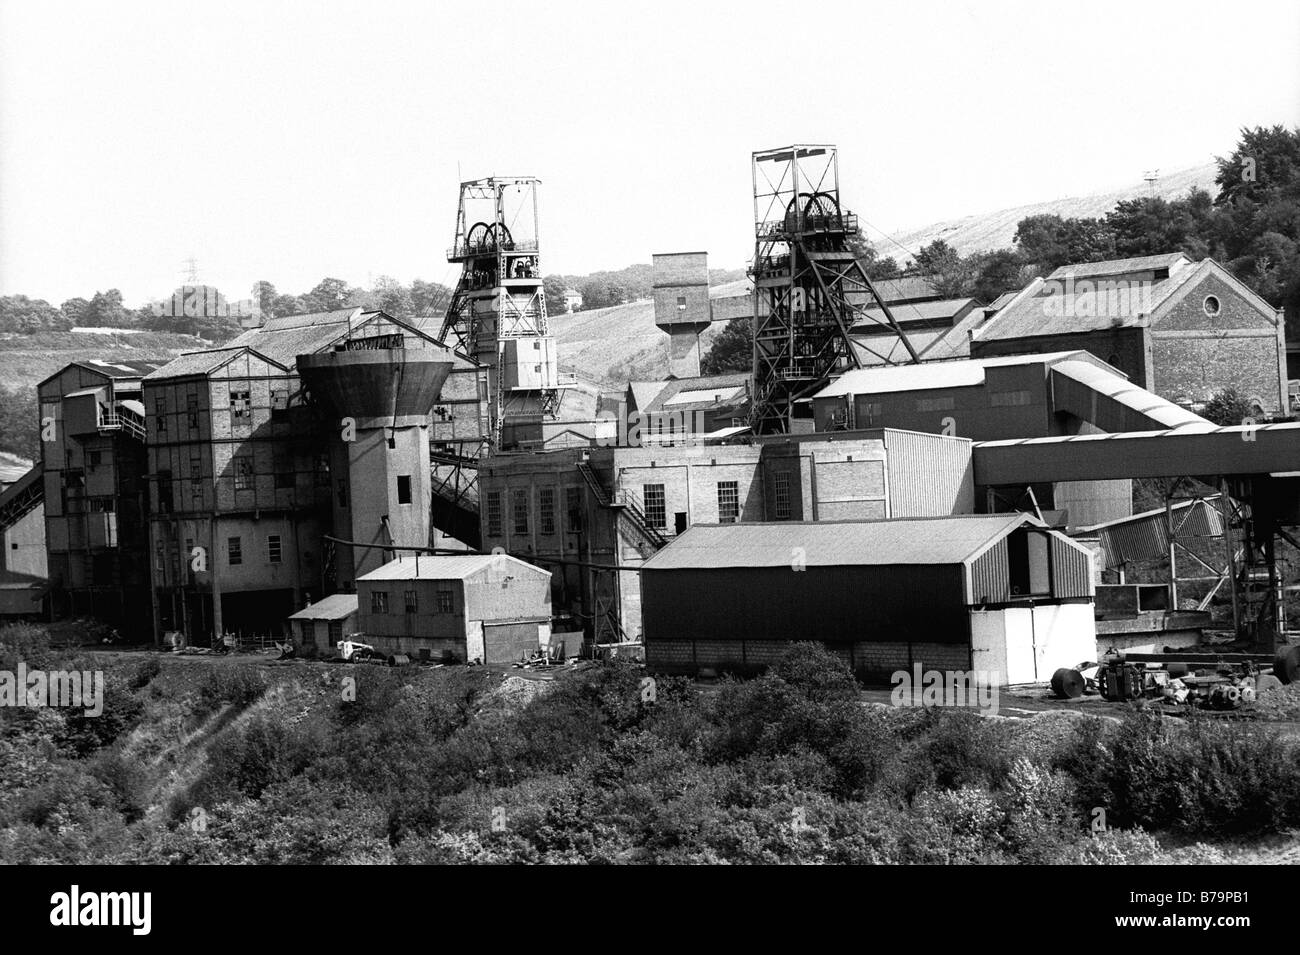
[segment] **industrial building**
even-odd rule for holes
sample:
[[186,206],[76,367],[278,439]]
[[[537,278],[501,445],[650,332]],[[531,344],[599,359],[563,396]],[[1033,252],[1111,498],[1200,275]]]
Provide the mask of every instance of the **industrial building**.
[[863,678],[879,680],[918,664],[924,669],[996,672],[1009,684],[1046,681],[1057,667],[1073,666],[1096,655],[1090,551],[1029,516],[1016,514],[810,523],[701,524],[691,528],[644,563],[641,570],[646,665],[664,673],[752,672],[775,661],[793,640],[823,642]]
[[[332,312],[273,319],[218,348],[184,354],[146,376],[150,533],[157,632],[183,631],[191,641],[222,633],[280,633],[285,619],[307,602],[350,587],[357,570],[374,568],[386,560],[384,545],[430,544],[429,413],[452,363],[447,349],[414,327],[377,311],[349,308]],[[338,547],[328,536],[365,545]],[[406,373],[395,381],[394,367]]]
[[550,642],[552,613],[550,572],[507,554],[451,556],[424,556],[408,554],[357,578],[358,630],[362,640],[386,655],[404,654],[418,660],[461,663],[511,664],[534,656]]
[[751,443],[719,446],[609,447],[527,454],[502,454],[486,459],[479,470],[483,548],[499,548],[554,570],[555,603],[589,625],[599,643],[635,638],[641,630],[637,570],[648,556],[695,523],[776,521],[789,522],[962,514],[975,509],[967,439],[894,430],[773,437]]
[[336,652],[337,644],[357,631],[358,598],[356,593],[336,593],[309,605],[288,618],[292,629],[291,638],[295,648],[322,655],[330,655]]
[[[594,644],[644,639],[657,666],[744,668],[760,665],[792,634],[816,632],[863,674],[912,663],[1005,671],[1013,683],[1091,656],[1093,576],[1080,561],[1090,546],[1105,572],[1104,632],[1130,643],[1204,625],[1178,605],[1178,513],[1207,513],[1175,496],[1216,494],[1223,569],[1207,564],[1232,602],[1234,632],[1261,644],[1287,636],[1285,571],[1273,544],[1293,537],[1300,424],[1218,429],[1194,412],[1212,390],[1234,385],[1268,414],[1285,407],[1280,317],[1212,261],[1194,264],[1179,254],[1063,268],[986,306],[944,296],[924,277],[872,281],[855,254],[858,219],[841,205],[836,147],[801,144],[752,154],[755,253],[748,281],[711,288],[704,252],[655,254],[653,308],[671,373],[662,381],[631,380],[596,410],[565,407],[565,396],[596,399],[561,371],[543,294],[535,178],[489,178],[462,183],[450,260],[462,271],[445,316],[405,321],[362,307],[249,322],[239,338],[165,363],[76,362],[40,385],[44,461],[0,493],[6,557],[0,602],[61,614],[91,614],[140,632],[202,645],[222,634],[283,635],[324,652],[353,631],[384,651],[427,659],[510,663],[549,643],[553,617],[571,617]],[[701,336],[713,321],[750,317],[754,328],[750,372],[700,376]],[[1152,587],[1114,579],[1127,567],[1108,543],[1128,535],[1168,549],[1172,573],[1163,606]],[[1131,515],[1134,477],[1166,480],[1170,503],[1164,514]],[[748,595],[741,605],[703,599],[713,573]],[[49,606],[29,532],[43,522],[48,564]],[[673,604],[666,581],[677,575],[699,600]],[[780,547],[804,566],[777,578]]]
[[1283,311],[1272,307],[1211,258],[1195,264],[1182,252],[1136,258],[1061,266],[1044,279],[1035,279],[991,318],[971,331],[970,355],[975,358],[1084,349],[1126,374],[1134,383],[1175,403],[1197,409],[1223,388],[1236,388],[1266,414],[1288,414],[1285,327]]
[[38,491],[44,506],[45,534],[53,614],[93,616],[119,627],[148,633],[150,625],[150,587],[146,436],[142,383],[159,363],[128,360],[109,362],[91,359],[72,363],[37,385],[42,427],[42,485]]

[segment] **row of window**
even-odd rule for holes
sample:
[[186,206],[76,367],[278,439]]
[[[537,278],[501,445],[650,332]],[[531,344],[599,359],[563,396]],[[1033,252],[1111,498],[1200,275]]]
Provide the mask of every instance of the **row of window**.
[[[241,387],[229,389],[229,408],[232,422],[236,424],[250,424],[252,419],[251,390]],[[190,394],[186,396],[186,410],[189,428],[196,431],[200,426],[200,411],[198,395]],[[272,416],[288,409],[289,393],[287,387],[270,389]],[[156,431],[161,434],[167,432],[167,406],[165,397],[155,397],[155,421]]]
[[[438,587],[435,592],[435,604],[432,612],[442,614],[450,614],[454,612],[454,597],[453,590],[449,587]],[[390,612],[389,594],[387,591],[373,590],[371,594],[371,613],[386,614]],[[404,590],[403,595],[404,613],[409,614],[415,614],[419,612],[418,590]]]
[[[242,540],[241,536],[229,536],[227,540],[227,563],[231,566],[239,566],[243,563]],[[267,554],[267,562],[271,564],[281,564],[283,555],[282,539],[280,535],[268,535],[266,542]],[[165,546],[163,540],[156,541],[155,566],[158,571],[164,570],[165,560]],[[193,539],[185,539],[184,559],[188,560],[193,553],[194,547]],[[173,567],[178,573],[181,554],[177,553],[173,555]]]
[[[646,524],[657,529],[665,529],[669,526],[665,484],[643,484],[642,499]],[[741,518],[738,481],[721,481],[716,484],[718,518],[721,523],[737,522]],[[513,534],[523,535],[530,534],[530,491],[522,487],[511,492],[511,515]],[[552,536],[556,531],[556,488],[542,486],[538,491],[539,534]],[[792,515],[789,471],[773,473],[774,503],[774,518],[780,520],[789,519]],[[502,491],[491,491],[486,494],[487,536],[502,537],[503,517]],[[581,489],[569,486],[565,491],[568,531],[581,531]],[[684,514],[678,517],[678,532],[684,529]]]

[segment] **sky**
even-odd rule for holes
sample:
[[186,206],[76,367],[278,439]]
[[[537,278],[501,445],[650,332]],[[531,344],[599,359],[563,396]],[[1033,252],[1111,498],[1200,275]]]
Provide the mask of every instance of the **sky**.
[[[1133,184],[1149,169],[1180,170],[1231,152],[1241,127],[1300,123],[1300,3],[1262,0],[1234,7],[1212,2],[796,2],[421,2],[80,2],[0,0],[0,294],[25,294],[53,302],[118,287],[131,307],[168,294],[183,281],[192,255],[202,280],[238,297],[262,278],[295,295],[331,275],[364,286],[380,275],[454,283],[457,273],[444,259],[454,231],[458,181],[490,175],[533,175],[542,180],[540,237],[544,272],[583,273],[648,261],[654,251],[708,250],[713,267],[741,268],[753,252],[750,153],[794,142],[838,144],[844,204],[885,234],[948,218]],[[888,241],[870,230],[867,235],[888,255]]]

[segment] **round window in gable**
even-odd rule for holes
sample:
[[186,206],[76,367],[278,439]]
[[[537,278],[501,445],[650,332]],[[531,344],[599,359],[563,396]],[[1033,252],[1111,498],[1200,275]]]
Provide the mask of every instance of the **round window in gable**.
[[1203,309],[1206,315],[1210,317],[1214,317],[1218,315],[1221,309],[1221,305],[1219,299],[1213,295],[1205,296],[1203,303]]

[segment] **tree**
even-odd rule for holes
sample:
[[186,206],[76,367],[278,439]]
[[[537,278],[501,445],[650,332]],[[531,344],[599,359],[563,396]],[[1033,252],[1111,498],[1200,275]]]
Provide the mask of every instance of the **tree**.
[[33,460],[40,458],[38,401],[35,388],[19,388],[12,391],[0,387],[0,450]]
[[268,281],[260,280],[255,282],[252,291],[252,297],[262,315],[266,317],[271,317],[275,314],[274,309],[278,295],[275,285]]
[[301,297],[303,304],[309,312],[323,312],[345,308],[351,306],[354,294],[361,291],[352,288],[343,280],[335,278],[324,278],[308,293]]
[[555,275],[548,275],[543,278],[543,289],[547,313],[551,315],[565,314],[568,310],[566,298],[568,284],[563,277]]
[[869,265],[865,267],[866,274],[873,280],[882,279],[893,279],[902,275],[902,271],[896,260],[892,256],[881,259],[876,259]]
[[130,327],[137,324],[136,316],[124,306],[121,292],[115,288],[104,292],[96,292],[92,297],[84,317],[85,326],[93,327]]
[[369,305],[380,309],[390,316],[402,318],[413,316],[412,298],[409,289],[390,276],[382,275],[373,281]]
[[417,279],[412,282],[410,291],[412,314],[421,317],[440,317],[444,315],[450,302],[452,295],[451,290],[439,283],[427,282]]
[[1257,405],[1235,388],[1230,386],[1216,393],[1210,398],[1201,415],[1219,426],[1240,426],[1245,419],[1255,417],[1259,412]]
[[0,331],[28,334],[44,331],[69,329],[71,324],[61,311],[43,299],[31,299],[24,295],[0,296]]
[[974,277],[970,265],[942,239],[936,239],[916,253],[915,263],[920,272],[930,277],[937,292],[947,298],[963,297],[969,293]]
[[85,326],[89,324],[84,319],[91,304],[86,298],[74,297],[62,303],[60,310],[70,327]]
[[728,322],[717,336],[701,363],[701,375],[711,375],[749,371],[752,366],[753,357],[752,318],[737,318]]
[[992,252],[980,253],[970,257],[969,262],[974,273],[972,295],[986,305],[1005,292],[1019,290],[1025,283],[1024,268],[1019,255],[1014,250],[1002,249]]

